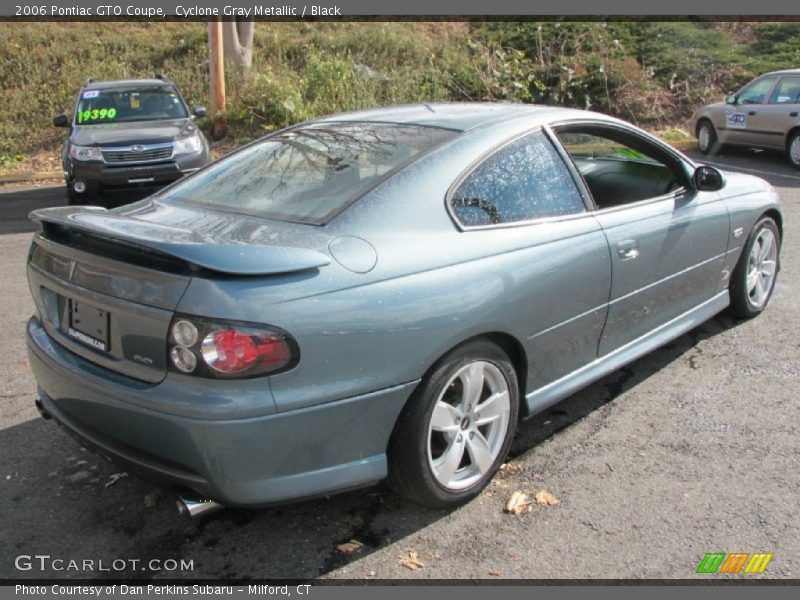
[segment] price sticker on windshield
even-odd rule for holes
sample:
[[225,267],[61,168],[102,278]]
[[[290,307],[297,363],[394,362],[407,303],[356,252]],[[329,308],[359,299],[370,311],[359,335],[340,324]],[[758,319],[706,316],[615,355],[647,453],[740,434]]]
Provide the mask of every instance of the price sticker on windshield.
[[747,119],[747,115],[744,113],[739,113],[732,111],[726,111],[726,126],[731,129],[741,129],[746,128]]
[[77,124],[107,120],[113,120],[116,116],[117,112],[115,108],[102,108],[100,109],[95,109],[79,111],[77,114]]

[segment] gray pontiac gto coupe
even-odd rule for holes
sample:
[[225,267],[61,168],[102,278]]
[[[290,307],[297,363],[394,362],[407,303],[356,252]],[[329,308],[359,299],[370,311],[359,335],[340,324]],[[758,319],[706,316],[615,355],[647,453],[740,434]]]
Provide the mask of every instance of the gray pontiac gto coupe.
[[81,442],[138,475],[195,492],[185,501],[190,513],[221,505],[254,506],[331,493],[388,479],[397,490],[420,503],[446,508],[472,498],[486,485],[505,457],[518,422],[696,326],[729,306],[740,317],[753,317],[766,308],[777,277],[783,218],[777,193],[761,179],[699,166],[674,149],[623,121],[590,112],[509,104],[424,104],[340,114],[286,128],[251,144],[144,200],[121,208],[65,207],[33,212],[40,226],[29,251],[28,276],[37,311],[27,325],[30,361],[39,385],[37,406]]

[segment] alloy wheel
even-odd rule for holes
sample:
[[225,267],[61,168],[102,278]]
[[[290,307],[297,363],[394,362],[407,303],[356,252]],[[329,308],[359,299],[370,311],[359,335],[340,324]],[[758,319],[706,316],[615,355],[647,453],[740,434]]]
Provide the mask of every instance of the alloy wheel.
[[762,308],[768,299],[774,283],[777,266],[777,242],[774,232],[768,228],[763,228],[759,233],[752,247],[748,260],[746,284],[749,301],[754,308]]
[[500,369],[492,363],[485,361],[474,361],[464,366],[454,374],[437,399],[429,423],[427,450],[429,465],[436,481],[444,488],[455,491],[466,489],[492,473],[493,466],[503,447],[508,430],[511,410],[509,385]]

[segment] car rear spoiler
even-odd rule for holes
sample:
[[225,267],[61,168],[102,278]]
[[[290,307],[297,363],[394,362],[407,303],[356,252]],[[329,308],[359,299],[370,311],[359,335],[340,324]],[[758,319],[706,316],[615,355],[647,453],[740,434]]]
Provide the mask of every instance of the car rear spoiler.
[[136,248],[176,259],[189,265],[223,274],[249,276],[271,275],[315,269],[328,265],[331,261],[330,257],[318,251],[302,248],[264,244],[229,244],[213,243],[200,239],[193,239],[192,232],[127,217],[110,214],[102,207],[58,207],[36,210],[30,213],[30,219],[42,225],[42,235],[46,238],[69,238],[70,232],[77,232],[105,242],[110,252],[115,242],[127,248]]

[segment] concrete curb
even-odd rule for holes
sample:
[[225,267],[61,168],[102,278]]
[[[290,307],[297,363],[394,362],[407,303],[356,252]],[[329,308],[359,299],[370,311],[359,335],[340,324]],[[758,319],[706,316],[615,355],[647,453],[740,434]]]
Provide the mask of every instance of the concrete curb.
[[52,179],[63,179],[63,173],[60,171],[36,171],[34,172],[18,172],[5,175],[0,175],[0,185],[10,183],[22,183],[30,181],[34,181]]
[[676,149],[683,152],[690,150],[697,149],[697,144],[696,140],[688,139],[689,140],[669,141],[665,141],[670,145]]

